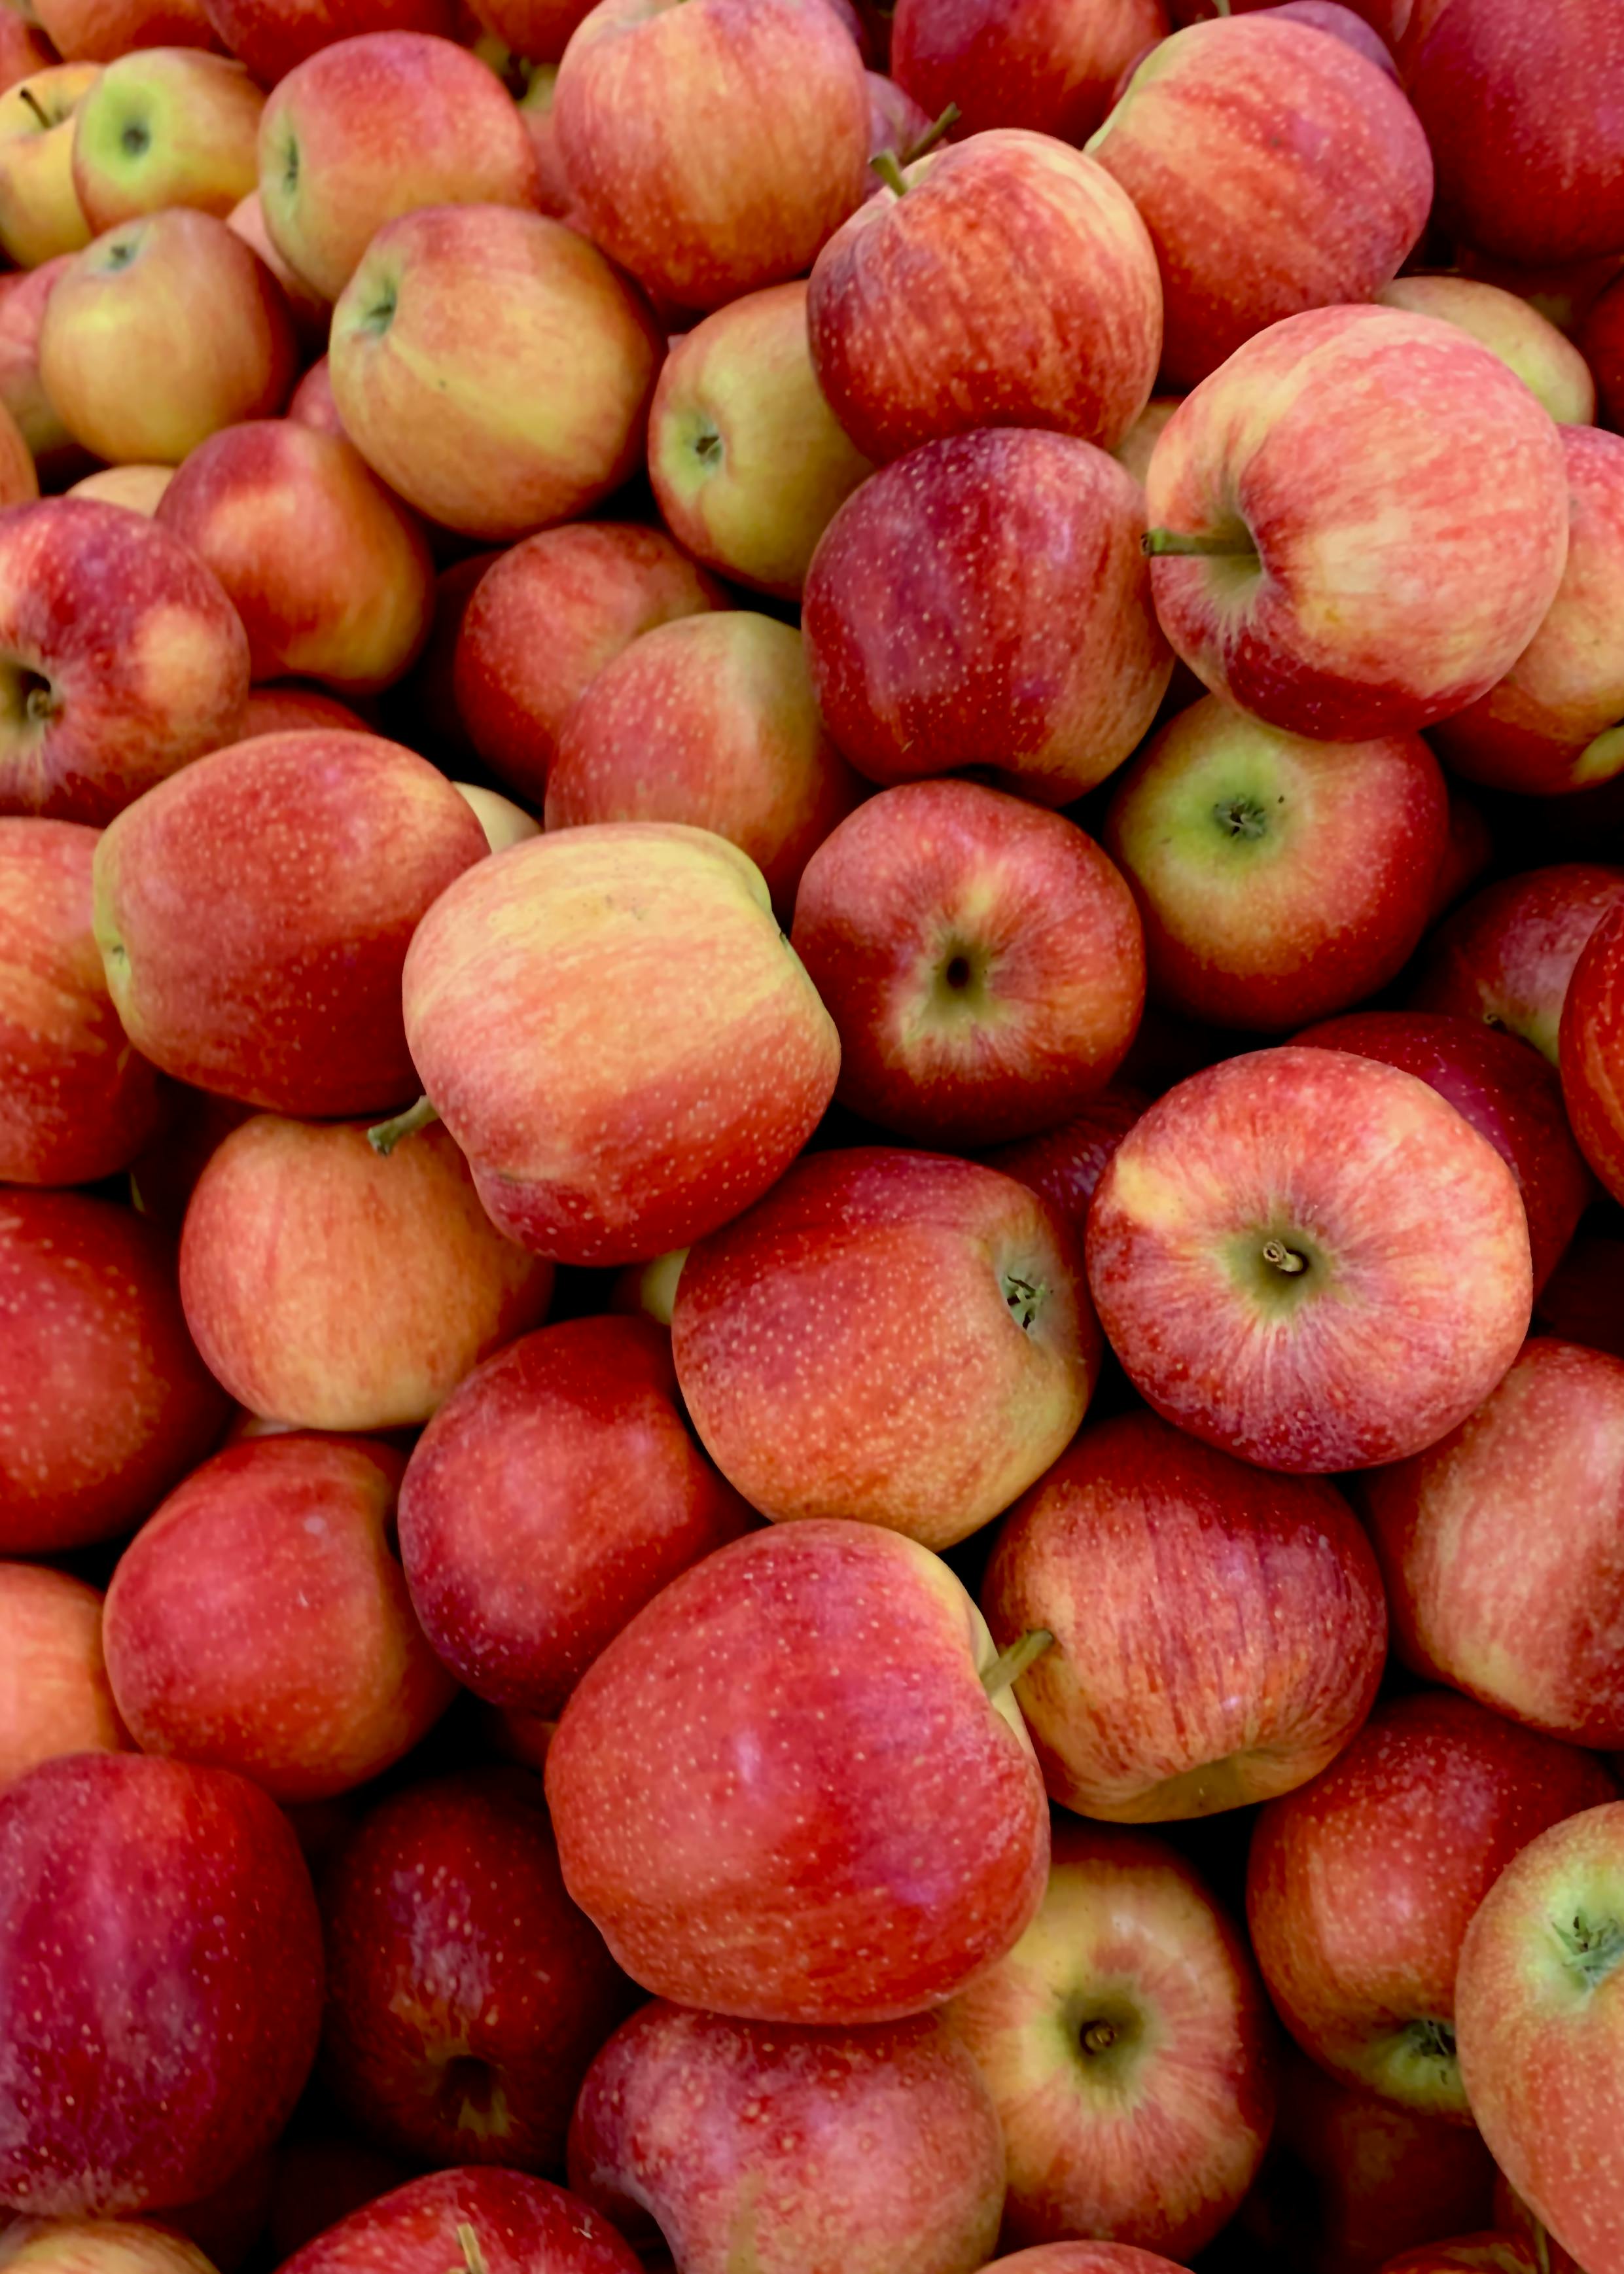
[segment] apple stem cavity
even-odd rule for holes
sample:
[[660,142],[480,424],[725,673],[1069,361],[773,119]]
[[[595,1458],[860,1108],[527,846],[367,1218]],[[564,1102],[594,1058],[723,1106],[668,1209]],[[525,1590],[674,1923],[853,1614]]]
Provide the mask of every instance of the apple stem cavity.
[[1309,1269],[1308,1259],[1277,1238],[1271,1238],[1264,1242],[1261,1251],[1263,1261],[1287,1276],[1299,1276]]
[[996,1697],[1016,1682],[1056,1641],[1052,1631],[1040,1628],[1025,1631],[1010,1648],[1000,1654],[981,1675],[981,1684],[989,1698]]
[[1592,1921],[1581,1913],[1575,1916],[1570,1925],[1564,1922],[1553,1922],[1553,1929],[1566,1962],[1588,1992],[1597,1990],[1624,1962],[1624,1924],[1613,1916]]
[[885,149],[870,159],[870,168],[898,200],[906,195],[907,189],[897,153]]
[[905,168],[928,154],[941,143],[961,116],[960,108],[951,101],[940,116],[902,154],[901,164]]
[[1256,842],[1267,832],[1267,817],[1264,808],[1254,799],[1240,797],[1218,802],[1213,808],[1214,821],[1232,837]]
[[368,1141],[375,1152],[387,1158],[407,1136],[440,1120],[440,1115],[425,1094],[411,1107],[401,1114],[368,1130]]
[[31,87],[25,85],[18,90],[20,99],[34,116],[41,127],[46,131],[50,131],[52,123]]
[[1151,557],[1173,556],[1257,559],[1256,549],[1249,535],[1187,532],[1159,528],[1147,531],[1140,541],[1143,552]]
[[1080,2034],[1080,2043],[1084,2052],[1091,2055],[1099,2055],[1110,2051],[1117,2041],[1119,2033],[1116,2025],[1109,2021],[1096,2020],[1085,2026]]
[[447,2270],[449,2274],[487,2274],[486,2264],[477,2236],[472,2225],[465,2221],[459,2221],[456,2229],[457,2240],[462,2254],[462,2264]]

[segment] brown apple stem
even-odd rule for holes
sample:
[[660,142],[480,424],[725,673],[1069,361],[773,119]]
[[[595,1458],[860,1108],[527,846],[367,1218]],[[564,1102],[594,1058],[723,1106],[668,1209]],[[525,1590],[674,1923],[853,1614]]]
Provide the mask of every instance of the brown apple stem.
[[1153,529],[1141,538],[1142,550],[1149,556],[1192,556],[1236,558],[1256,557],[1256,548],[1249,535],[1229,536],[1177,531],[1166,529]]
[[404,1138],[441,1118],[426,1094],[404,1112],[368,1130],[368,1141],[376,1153],[387,1158]]
[[900,162],[904,169],[928,154],[940,144],[962,115],[958,103],[950,102],[944,112],[902,154]]
[[896,153],[886,149],[871,158],[868,164],[883,184],[899,199],[906,194],[907,186]]
[[1261,1252],[1264,1261],[1288,1276],[1298,1276],[1308,1269],[1308,1260],[1279,1239],[1270,1239],[1264,1243]]
[[459,2221],[456,2227],[457,2240],[462,2253],[463,2264],[447,2270],[449,2274],[488,2274],[477,2233],[471,2225],[464,2221]]
[[1014,1683],[1054,1643],[1055,1638],[1050,1630],[1040,1628],[1026,1631],[1011,1646],[998,1656],[980,1675],[983,1689],[990,1698]]
[[50,131],[52,124],[32,89],[24,85],[19,90],[20,99],[33,113],[42,129]]

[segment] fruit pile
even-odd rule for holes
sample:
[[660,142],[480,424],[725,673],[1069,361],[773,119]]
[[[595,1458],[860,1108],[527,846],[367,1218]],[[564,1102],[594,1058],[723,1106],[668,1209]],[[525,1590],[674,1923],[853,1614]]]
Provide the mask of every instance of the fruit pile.
[[37,2274],[1624,2274],[1624,0],[0,0],[0,2270]]

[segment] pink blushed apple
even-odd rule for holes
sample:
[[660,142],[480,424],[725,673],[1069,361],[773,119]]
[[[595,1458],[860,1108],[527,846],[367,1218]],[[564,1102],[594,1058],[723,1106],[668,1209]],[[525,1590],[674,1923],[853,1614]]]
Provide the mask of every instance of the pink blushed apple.
[[989,0],[899,0],[893,17],[891,72],[931,119],[956,102],[965,134],[1001,127],[1026,128],[1079,145],[1098,126],[1111,107],[1114,87],[1124,70],[1169,31],[1167,11],[1159,0],[1020,0],[1017,5],[989,5]]
[[36,268],[0,276],[0,402],[10,413],[34,459],[37,473],[49,489],[83,474],[94,462],[72,439],[47,395],[39,372],[39,336],[50,292],[71,260],[66,253]]
[[1435,317],[1460,327],[1501,358],[1530,388],[1560,425],[1589,425],[1597,412],[1596,388],[1582,352],[1537,307],[1501,287],[1462,275],[1421,273],[1395,277],[1377,297],[1383,305]]
[[466,2270],[477,2263],[488,2274],[641,2274],[639,2261],[613,2227],[581,2199],[544,2180],[509,2171],[463,2165],[415,2180],[364,2205],[318,2236],[289,2260],[280,2274],[446,2274],[450,2267]]
[[1624,868],[1577,862],[1524,871],[1486,886],[1461,907],[1427,943],[1410,998],[1412,1006],[1477,1020],[1531,1043],[1553,1065],[1558,1064],[1561,1014],[1573,972],[1582,951],[1605,915],[1624,900]]
[[102,1598],[97,1590],[64,1572],[40,1564],[0,1562],[0,1793],[42,1761],[64,1754],[128,1749],[132,1741],[117,1713],[109,1683],[102,1645]]

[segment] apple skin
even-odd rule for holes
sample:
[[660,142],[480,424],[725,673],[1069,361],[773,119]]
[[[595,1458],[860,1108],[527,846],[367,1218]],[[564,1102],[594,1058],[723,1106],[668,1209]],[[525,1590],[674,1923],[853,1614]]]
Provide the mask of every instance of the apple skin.
[[319,49],[362,34],[405,31],[454,39],[458,28],[453,0],[202,0],[215,35],[243,62],[259,86],[270,89]]
[[257,137],[265,97],[240,63],[192,48],[149,49],[109,64],[78,106],[73,121],[73,182],[81,209],[93,235],[162,207],[184,205],[225,218],[258,182]]
[[328,374],[342,426],[383,480],[439,525],[484,541],[506,542],[585,511],[620,486],[642,462],[647,414],[665,339],[643,298],[584,237],[551,218],[500,205],[460,204],[413,212],[386,225],[366,248],[334,312]]
[[1588,425],[1596,416],[1597,391],[1583,355],[1537,307],[1500,287],[1462,275],[1421,274],[1398,276],[1375,296],[1380,305],[1455,323],[1501,358],[1531,390],[1560,425]]
[[747,1534],[675,1579],[628,1625],[587,1672],[565,1709],[546,1756],[545,1781],[566,1884],[633,1978],[657,1996],[746,2019],[842,2028],[900,2019],[944,2002],[1013,1946],[1041,1904],[1049,1859],[1049,1813],[1029,1741],[1007,1688],[989,1698],[980,1680],[995,1655],[979,1612],[947,1567],[913,1540],[866,1524],[816,1521]]
[[79,824],[28,818],[0,818],[0,1181],[64,1186],[94,1182],[129,1166],[161,1128],[166,1114],[155,1069],[132,1047],[109,997],[92,930],[92,869],[98,833]]
[[239,420],[272,416],[282,408],[298,371],[297,344],[288,302],[269,270],[223,220],[178,206],[118,224],[79,252],[52,290],[40,332],[40,371],[47,392],[75,440],[105,461],[177,463],[208,435]]
[[1624,1748],[1624,1676],[1613,1637],[1624,1615],[1624,1585],[1613,1551],[1624,1502],[1624,1359],[1542,1336],[1530,1340],[1507,1375],[1471,1419],[1424,1454],[1362,1480],[1361,1496],[1387,1589],[1396,1650],[1405,1663],[1427,1678],[1447,1683],[1517,1723],[1603,1751]]
[[[560,66],[553,111],[560,154],[584,227],[613,261],[679,307],[710,312],[747,293],[802,274],[865,194],[869,140],[868,91],[861,55],[826,0],[689,0],[680,6],[635,0],[599,0],[572,34]],[[771,137],[757,131],[763,117],[774,121]]]
[[499,793],[477,785],[458,782],[453,785],[476,814],[492,852],[498,852],[542,833],[543,825],[539,819]]
[[1455,2051],[1455,1971],[1471,1915],[1514,1856],[1551,1823],[1617,1796],[1618,1782],[1595,1757],[1515,1727],[1464,1698],[1432,1690],[1381,1706],[1344,1752],[1311,1785],[1265,1806],[1254,1829],[1247,1871],[1247,1914],[1254,1952],[1276,2009],[1301,2047],[1334,2077],[1421,2112],[1470,2120]]
[[1624,1268],[1624,1242],[1615,1236],[1581,1230],[1540,1295],[1536,1320],[1541,1333],[1624,1359],[1624,1320],[1620,1317],[1617,1291]]
[[1353,1737],[1372,1706],[1386,1656],[1387,1615],[1379,1569],[1361,1527],[1338,1491],[1319,1478],[1268,1477],[1193,1441],[1150,1414],[1133,1412],[1088,1427],[1004,1520],[981,1591],[981,1609],[1001,1650],[1035,1628],[1053,1632],[1056,1643],[1019,1677],[1015,1688],[1051,1797],[1081,1816],[1142,1824],[1199,1816],[1272,1798],[1315,1778]]
[[1120,1141],[1149,1104],[1149,1097],[1126,1082],[1113,1082],[1089,1101],[1078,1115],[1054,1128],[980,1152],[981,1161],[1033,1189],[1071,1229],[1079,1242],[1085,1239],[1088,1208],[1103,1170]]
[[157,507],[177,469],[171,466],[130,463],[100,468],[71,485],[63,495],[119,507],[150,519],[155,518]]
[[[1081,1422],[1098,1375],[1101,1351],[1073,1235],[1032,1191],[981,1164],[939,1155],[866,1147],[805,1156],[747,1214],[690,1249],[677,1284],[671,1329],[677,1376],[692,1424],[722,1472],[761,1513],[778,1522],[844,1517],[892,1529],[937,1550],[962,1540],[1013,1502],[1059,1455]],[[888,1289],[883,1313],[875,1313],[876,1282]]]
[[1553,1826],[1522,1850],[1485,1896],[1462,1945],[1456,1990],[1462,2069],[1475,2115],[1504,2174],[1562,2246],[1585,2268],[1608,2269],[1624,2248],[1624,2189],[1613,2152],[1624,2112],[1620,2104],[1620,1954],[1624,1949],[1624,1803],[1614,1800]]
[[0,1562],[0,1795],[42,1761],[64,1754],[129,1750],[133,1742],[119,1717],[108,1678],[102,1644],[102,1597],[96,1589],[59,1570],[27,1563]]
[[1087,1238],[1088,1282],[1106,1334],[1139,1391],[1159,1413],[1203,1441],[1266,1468],[1314,1474],[1396,1461],[1435,1443],[1487,1397],[1516,1357],[1531,1313],[1531,1265],[1526,1217],[1514,1176],[1494,1148],[1438,1094],[1408,1072],[1338,1051],[1285,1046],[1233,1058],[1190,1077],[1152,1107],[1118,1146],[1094,1196]]
[[342,434],[342,427],[332,394],[328,358],[324,352],[302,377],[289,399],[285,415],[290,419],[323,432]]
[[1349,1050],[1394,1065],[1429,1083],[1497,1148],[1517,1180],[1528,1220],[1536,1301],[1568,1246],[1596,1190],[1568,1126],[1559,1084],[1531,1047],[1511,1035],[1463,1018],[1412,1011],[1372,1011],[1348,1014],[1306,1029],[1294,1039],[1302,1046]]
[[1396,734],[1356,742],[1318,742],[1266,726],[1211,695],[1177,713],[1134,758],[1117,783],[1102,833],[1107,848],[1132,888],[1144,922],[1150,992],[1163,1008],[1210,1025],[1278,1032],[1366,998],[1396,977],[1425,930],[1448,833],[1447,790],[1435,758],[1417,734]]
[[[0,1186],[0,1555],[54,1555],[125,1532],[211,1449],[226,1421],[228,1406],[189,1337],[176,1291],[174,1245],[154,1224],[115,1204],[79,1193],[50,1193]],[[40,1367],[41,1321],[50,1320],[56,1358],[49,1370]]]
[[235,739],[246,741],[269,734],[316,731],[367,734],[375,731],[365,719],[321,689],[289,681],[252,688],[243,715],[241,734]]
[[[1395,275],[1422,234],[1432,201],[1432,166],[1421,124],[1391,78],[1346,43],[1273,13],[1187,26],[1154,49],[1086,149],[1133,199],[1157,250],[1165,301],[1162,377],[1176,389],[1194,387],[1259,331],[1299,312],[1368,299]],[[1202,187],[1218,179],[1225,187],[1217,205]]]
[[[870,160],[888,150],[899,157],[930,129],[931,120],[916,102],[890,77],[871,69],[866,73],[869,93]],[[876,175],[867,188],[866,195],[877,195],[882,185]]]
[[541,805],[565,719],[594,676],[636,638],[663,624],[728,604],[723,589],[683,555],[663,532],[628,523],[586,522],[539,533],[519,543],[490,565],[469,599],[456,641],[452,679],[456,706],[474,748],[506,786],[529,804]]
[[1001,2257],[989,2263],[983,2274],[1168,2274],[1173,2263],[1158,2255],[1120,2243],[1087,2240],[1070,2240],[1043,2245]]
[[564,830],[494,855],[447,890],[415,933],[402,982],[408,1043],[427,1093],[470,1160],[482,1201],[508,1236],[559,1261],[605,1265],[645,1261],[713,1231],[760,1197],[801,1151],[833,1095],[839,1061],[837,1031],[771,915],[767,885],[748,856],[710,832],[671,824],[627,822]]
[[661,371],[650,414],[649,471],[662,516],[683,548],[709,567],[748,586],[799,600],[816,545],[836,511],[873,471],[840,427],[816,382],[807,337],[807,282],[795,281],[745,296],[705,319],[674,344]]
[[102,74],[94,63],[54,63],[17,82],[0,97],[0,251],[19,266],[32,268],[84,249],[94,233],[80,205],[72,174],[73,114]]
[[330,2127],[315,2137],[285,2137],[276,2150],[266,2240],[277,2266],[336,2223],[410,2180],[410,2168],[396,2158]]
[[470,1168],[444,1129],[424,1128],[381,1159],[359,1123],[307,1124],[260,1114],[235,1130],[210,1157],[188,1204],[181,1241],[180,1287],[189,1326],[208,1366],[237,1402],[265,1419],[318,1430],[361,1431],[423,1422],[479,1359],[542,1320],[552,1291],[552,1269],[501,1238],[479,1205]]
[[485,2274],[643,2274],[639,2261],[610,2225],[578,2198],[538,2177],[475,2165],[432,2172],[370,2202],[308,2243],[279,2270],[279,2274],[443,2274],[455,2263],[468,2265],[460,2232],[470,2226]]
[[946,2019],[979,2062],[996,2101],[1008,2150],[1010,2179],[1001,2238],[1006,2246],[1038,2245],[1091,2233],[1186,2260],[1206,2246],[1231,2216],[1257,2173],[1274,2117],[1274,2033],[1267,2002],[1243,1941],[1187,1864],[1165,1842],[1140,1834],[1057,1824],[1048,1887],[1041,1911],[1012,1950],[946,2008]]
[[[1575,2260],[1554,2240],[1538,2217],[1501,2173],[1497,2176],[1493,2201],[1496,2241],[1512,2240],[1522,2246],[1535,2263],[1535,2274],[1584,2274]],[[1525,2274],[1525,2269],[1513,2269],[1513,2274]]]
[[0,276],[0,403],[10,412],[35,462],[37,476],[53,488],[86,472],[94,462],[72,439],[45,392],[39,371],[38,344],[45,308],[56,282],[71,264],[71,255],[64,254],[34,269]]
[[1133,1038],[1144,1002],[1144,944],[1130,891],[1104,854],[1072,821],[967,780],[908,782],[873,798],[841,825],[811,858],[796,896],[792,940],[842,1036],[842,1065],[837,1097],[866,1120],[926,1143],[957,1149],[1023,1136],[1072,1116],[1111,1078]]
[[477,1369],[440,1408],[413,1452],[401,1495],[400,1549],[417,1614],[443,1661],[477,1696],[528,1716],[555,1719],[581,1675],[638,1610],[682,1570],[752,1527],[758,1519],[695,1445],[680,1405],[669,1336],[647,1317],[597,1317],[568,1321],[519,1339]]
[[[1540,2274],[1540,2264],[1532,2244],[1519,2235],[1490,2230],[1480,2234],[1449,2239],[1418,2247],[1388,2261],[1381,2274]],[[1575,2263],[1569,2260],[1566,2268],[1560,2268],[1550,2253],[1550,2274],[1568,2274]]]
[[1005,2155],[997,2112],[974,2059],[936,2014],[862,2029],[798,2029],[726,2018],[656,2001],[633,2015],[600,2050],[587,2075],[569,2131],[569,2184],[635,2241],[666,2242],[685,2274],[722,2274],[746,2263],[757,2274],[973,2274],[995,2247],[1004,2193]]
[[898,0],[892,21],[891,73],[931,120],[957,102],[960,137],[995,128],[1025,128],[1079,146],[1099,126],[1110,107],[1113,89],[1123,71],[1170,29],[1163,0],[1023,0],[1018,6],[996,5],[994,0]]
[[1602,417],[1614,432],[1624,428],[1624,279],[1618,279],[1598,295],[1584,316],[1578,339],[1595,381]]
[[400,1105],[417,1088],[400,1005],[401,975],[415,928],[448,885],[489,852],[483,829],[464,799],[425,759],[375,734],[316,729],[260,736],[202,757],[126,809],[102,835],[94,855],[95,932],[113,1001],[130,1038],[170,1076],[271,1111],[314,1117],[353,1115]]
[[589,11],[592,0],[479,0],[476,7],[469,0],[473,17],[519,59],[556,64],[565,51],[571,35]]
[[1560,1034],[1560,1071],[1568,1118],[1582,1151],[1613,1199],[1624,1197],[1624,914],[1615,907],[1604,915],[1577,957],[1563,1005]]
[[316,2053],[324,1978],[320,1921],[308,1873],[288,1821],[259,1789],[226,1772],[128,1753],[93,1752],[42,1763],[0,1798],[0,2034],[9,2055],[0,2076],[0,2199],[24,2213],[86,2215],[167,2209],[207,2195],[275,2138],[290,2112]]
[[1530,1042],[1553,1065],[1558,1065],[1562,1009],[1577,960],[1604,915],[1624,900],[1624,868],[1587,862],[1561,864],[1525,871],[1487,886],[1468,900],[1429,941],[1410,997],[1411,1006],[1476,1019]]
[[245,1441],[214,1456],[163,1502],[122,1554],[109,1591],[105,1630],[109,1673],[121,1714],[144,1751],[235,1770],[285,1803],[325,1799],[371,1780],[412,1749],[450,1703],[456,1688],[417,1626],[403,1575],[387,1539],[404,1460],[389,1447],[367,1441],[290,1434]]
[[[332,314],[329,303],[296,274],[270,241],[256,184],[230,210],[226,217],[229,227],[270,271],[287,298],[303,356],[324,358]],[[289,397],[288,414],[291,417],[294,396]]]
[[128,52],[163,46],[208,47],[214,40],[202,0],[34,0],[34,13],[40,27],[64,58],[108,63]]
[[7,91],[18,82],[55,64],[59,59],[54,46],[29,15],[25,15],[20,7],[6,6],[0,19],[0,91]]
[[340,2107],[387,2150],[435,2165],[497,2164],[521,2170],[561,2171],[571,2105],[595,2053],[636,1998],[591,1924],[566,1895],[538,1780],[520,1770],[487,1769],[411,1786],[372,1810],[327,1867],[320,1891],[329,1975],[321,2076]]
[[394,682],[410,667],[427,637],[434,599],[433,568],[425,536],[414,518],[375,478],[349,440],[285,418],[238,423],[204,441],[192,453],[166,490],[156,516],[215,572],[245,626],[254,680],[308,675],[349,695],[372,693]]
[[52,2220],[19,2220],[0,2230],[0,2255],[8,2274],[217,2274],[214,2263],[186,2237],[133,2221]]
[[1046,136],[1004,128],[935,152],[904,169],[905,196],[886,188],[859,208],[819,254],[809,282],[808,323],[814,369],[826,397],[859,451],[878,464],[931,441],[986,425],[1051,429],[1113,450],[1152,395],[1162,343],[1162,291],[1152,241],[1132,200],[1095,162]]

